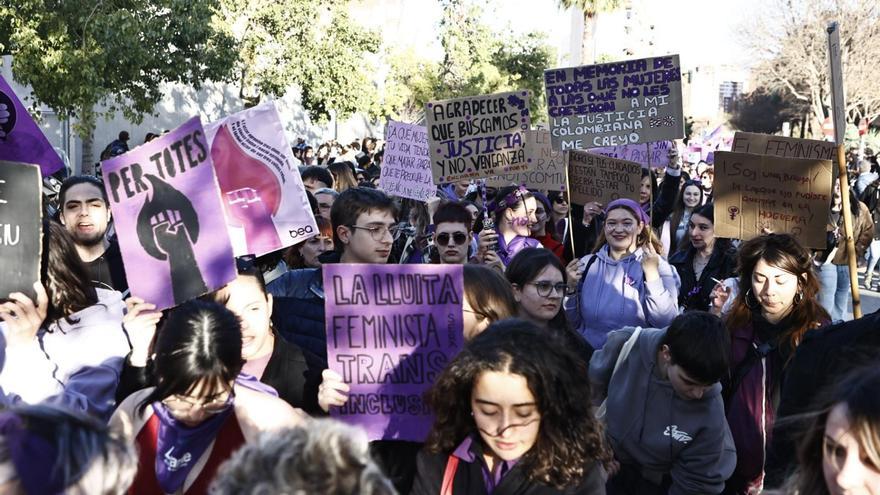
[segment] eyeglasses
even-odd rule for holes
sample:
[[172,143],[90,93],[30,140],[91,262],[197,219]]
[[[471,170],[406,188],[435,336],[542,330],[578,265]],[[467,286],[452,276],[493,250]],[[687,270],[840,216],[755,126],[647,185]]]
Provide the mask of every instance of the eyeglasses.
[[448,245],[450,238],[452,239],[455,245],[460,245],[464,244],[467,240],[467,235],[463,232],[455,232],[451,234],[443,232],[443,233],[437,234],[437,244],[444,246]]
[[568,285],[564,282],[560,282],[555,284],[547,281],[542,281],[538,282],[525,284],[535,286],[539,296],[544,297],[549,297],[551,293],[554,289],[558,295],[569,295]]
[[389,226],[383,225],[367,227],[354,225],[349,225],[350,228],[355,229],[365,230],[369,232],[374,241],[384,241],[386,233],[391,235],[392,239],[397,239],[400,230],[398,225],[393,225]]
[[319,202],[318,205],[320,209],[329,209],[333,206],[331,204],[327,203],[323,203]]
[[612,223],[606,222],[604,226],[606,230],[611,231],[615,230],[619,227],[623,230],[628,232],[633,230],[636,226],[635,222]]
[[234,395],[231,391],[227,391],[224,396],[218,397],[206,402],[193,402],[182,397],[178,396],[172,396],[161,401],[172,414],[185,414],[194,412],[196,410],[201,409],[206,415],[215,415],[224,412],[230,406],[231,400]]
[[553,202],[557,204],[565,204],[568,202],[566,198],[564,196],[561,196],[554,198]]

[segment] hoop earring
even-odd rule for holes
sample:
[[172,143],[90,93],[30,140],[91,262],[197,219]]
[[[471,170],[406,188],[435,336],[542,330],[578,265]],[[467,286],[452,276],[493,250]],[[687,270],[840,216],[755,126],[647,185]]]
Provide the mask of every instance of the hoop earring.
[[802,302],[804,298],[803,292],[804,291],[800,290],[796,294],[793,299],[793,305],[797,305]]
[[[744,301],[747,306],[751,309],[756,309],[760,306],[760,302],[754,296],[750,287],[744,295]],[[754,304],[750,301],[750,297],[754,299]]]

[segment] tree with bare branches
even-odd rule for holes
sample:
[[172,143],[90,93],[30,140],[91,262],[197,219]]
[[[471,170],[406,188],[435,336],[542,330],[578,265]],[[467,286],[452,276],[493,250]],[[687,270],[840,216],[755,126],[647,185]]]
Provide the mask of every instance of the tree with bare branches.
[[773,0],[762,6],[763,11],[740,29],[743,39],[757,59],[755,70],[758,86],[782,90],[810,106],[812,137],[821,137],[821,124],[831,113],[830,71],[828,63],[826,27],[830,21],[838,21],[840,25],[841,56],[845,94],[845,111],[847,124],[855,124],[866,118],[870,122],[880,116],[880,85],[876,66],[880,61],[880,3],[875,0]]

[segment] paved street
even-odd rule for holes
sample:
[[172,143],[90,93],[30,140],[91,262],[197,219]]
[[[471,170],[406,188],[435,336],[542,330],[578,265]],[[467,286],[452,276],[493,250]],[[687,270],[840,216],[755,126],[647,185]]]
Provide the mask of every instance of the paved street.
[[[862,283],[864,279],[864,269],[860,267],[859,274],[859,281],[862,310],[862,314],[867,315],[880,309],[880,292],[867,290],[863,287]],[[875,274],[874,283],[876,284],[878,279]],[[850,320],[852,316],[850,312],[849,318]]]

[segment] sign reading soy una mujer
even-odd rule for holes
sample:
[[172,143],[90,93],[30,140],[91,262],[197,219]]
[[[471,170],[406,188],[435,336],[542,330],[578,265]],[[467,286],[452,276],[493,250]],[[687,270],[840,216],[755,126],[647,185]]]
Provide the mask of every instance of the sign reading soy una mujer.
[[544,74],[553,147],[558,150],[581,149],[626,145],[683,138],[684,130],[681,89],[681,73],[678,55],[665,56],[578,67],[545,70]]
[[328,357],[328,367],[337,372],[351,388],[348,401],[341,407],[331,409],[331,415],[365,429],[370,440],[386,439],[424,441],[433,419],[422,397],[448,363],[459,351],[463,342],[463,317],[461,296],[463,289],[462,267],[450,265],[362,265],[328,264],[323,269]]
[[529,97],[528,90],[451,99],[426,103],[426,112],[430,155],[434,182],[440,184],[466,179],[491,177],[499,174],[524,170],[528,167],[525,145],[525,134],[530,128]]

